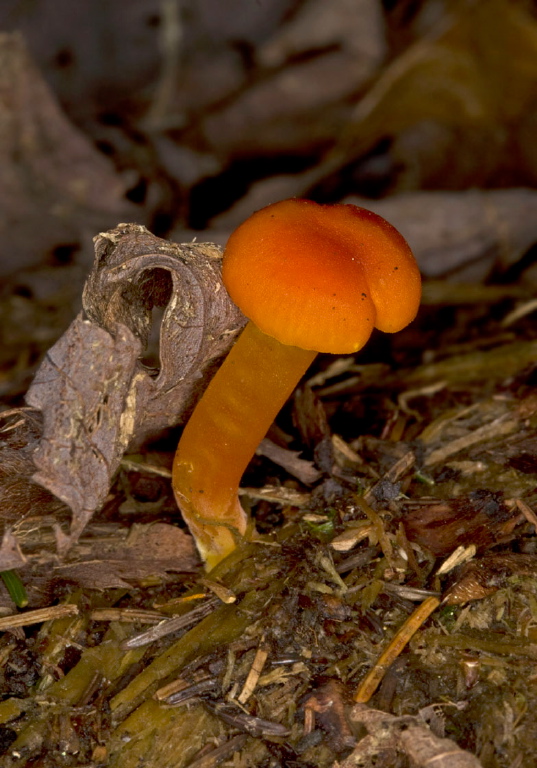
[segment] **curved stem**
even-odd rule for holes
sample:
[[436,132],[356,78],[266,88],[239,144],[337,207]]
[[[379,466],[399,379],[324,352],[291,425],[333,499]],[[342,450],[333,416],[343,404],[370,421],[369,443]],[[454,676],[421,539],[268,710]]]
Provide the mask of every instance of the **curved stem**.
[[200,400],[183,432],[174,461],[172,483],[177,502],[209,569],[215,565],[235,548],[237,537],[246,533],[247,517],[238,500],[238,488],[244,470],[277,414],[315,357],[317,353],[282,344],[261,332],[253,323],[249,322]]

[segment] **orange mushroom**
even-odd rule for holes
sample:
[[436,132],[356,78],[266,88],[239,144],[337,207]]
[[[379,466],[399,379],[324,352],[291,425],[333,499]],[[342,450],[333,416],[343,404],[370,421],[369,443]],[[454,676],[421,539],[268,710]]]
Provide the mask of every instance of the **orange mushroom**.
[[174,461],[172,482],[177,502],[209,570],[233,550],[247,527],[247,517],[239,502],[238,489],[242,474],[267,430],[318,352],[341,354],[356,352],[365,345],[374,327],[386,332],[398,332],[415,318],[421,297],[421,283],[418,267],[407,243],[395,228],[375,213],[352,205],[321,205],[307,200],[293,199],[275,203],[255,213],[232,233],[224,252],[223,279],[230,296],[250,320],[201,398],[183,432]]

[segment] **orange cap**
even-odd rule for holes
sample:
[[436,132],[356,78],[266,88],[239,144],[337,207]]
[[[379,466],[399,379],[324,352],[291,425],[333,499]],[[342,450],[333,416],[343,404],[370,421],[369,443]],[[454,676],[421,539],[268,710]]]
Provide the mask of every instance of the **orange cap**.
[[255,213],[231,234],[224,253],[223,279],[230,296],[242,311],[260,330],[286,344],[310,350],[340,354],[355,352],[365,345],[374,327],[386,332],[398,332],[415,318],[421,298],[420,274],[412,252],[402,235],[384,219],[371,211],[351,205],[321,205],[308,200],[290,199],[270,205]]

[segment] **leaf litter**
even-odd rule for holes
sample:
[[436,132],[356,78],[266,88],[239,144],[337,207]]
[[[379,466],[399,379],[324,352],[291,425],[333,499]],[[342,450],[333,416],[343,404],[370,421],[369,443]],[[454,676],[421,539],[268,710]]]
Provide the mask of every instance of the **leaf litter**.
[[[510,274],[535,240],[534,191],[521,189],[445,192],[463,186],[534,180],[533,122],[535,22],[524,3],[453,3],[439,24],[388,62],[360,103],[351,96],[364,88],[346,66],[343,101],[317,77],[358,58],[345,24],[320,52],[311,49],[312,2],[253,56],[252,93],[244,92],[240,76],[199,122],[215,146],[210,158],[220,166],[265,135],[289,147],[323,147],[313,170],[255,181],[237,204],[212,222],[225,230],[276,193],[283,197],[332,184],[339,171],[390,138],[389,156],[399,170],[393,188],[407,193],[375,203],[406,223],[426,275],[424,306],[415,326],[391,340],[378,340],[357,359],[321,359],[271,431],[244,478],[242,498],[256,516],[258,534],[208,577],[201,575],[191,540],[183,530],[168,486],[175,432],[243,323],[219,286],[219,249],[211,245],[173,245],[134,225],[122,225],[97,237],[97,258],[85,291],[84,311],[43,361],[25,407],[1,413],[0,494],[4,531],[0,567],[17,569],[29,592],[29,608],[18,611],[1,587],[3,699],[0,703],[0,736],[6,765],[128,766],[292,765],[479,766],[494,768],[533,765],[535,748],[535,508],[535,379],[534,282],[530,276],[506,285],[447,284],[440,278],[479,279]],[[100,184],[112,194],[105,207],[131,215],[108,163],[98,162],[87,145],[80,153],[95,170],[96,194],[75,203],[59,176],[53,194],[76,214],[54,223],[54,233],[93,234]],[[302,83],[320,82],[275,121],[257,95],[265,90],[274,104],[287,83],[285,62]],[[14,382],[0,381],[7,391],[21,391],[30,369],[16,334],[1,354],[14,362]],[[11,234],[15,242],[49,226],[36,197]],[[425,603],[441,601],[424,625],[414,624],[386,670],[377,665]],[[18,99],[55,121],[45,90],[29,86],[25,75]],[[38,327],[47,314],[20,295],[4,311],[6,319],[29,318]],[[255,102],[263,106],[241,135],[232,117]],[[382,672],[369,704],[353,700],[373,671]],[[65,125],[58,142],[69,169],[73,138]],[[173,158],[173,141],[161,132],[154,145]],[[34,346],[45,348],[54,331],[46,326]],[[382,39],[376,38],[372,69],[383,59]],[[345,130],[333,132],[334,115],[347,115]],[[172,118],[161,103],[152,120]],[[25,166],[34,177],[36,157],[25,156]],[[423,98],[431,82],[439,84],[434,98]],[[524,174],[504,163],[516,157]],[[412,190],[437,186],[433,195]],[[153,345],[160,319],[161,344]],[[200,132],[188,129],[185,144]]]
[[[96,238],[96,265],[85,290],[85,309],[44,360],[28,396],[29,408],[4,413],[4,433],[21,465],[15,468],[25,515],[7,520],[2,555],[18,553],[30,596],[29,627],[39,605],[65,604],[77,612],[45,620],[34,639],[41,664],[33,672],[35,693],[21,699],[9,677],[0,716],[15,736],[7,765],[23,764],[47,748],[44,733],[60,740],[58,716],[77,746],[76,755],[105,755],[109,765],[134,766],[142,758],[150,764],[197,765],[212,738],[215,760],[239,747],[256,763],[271,755],[305,765],[361,765],[375,754],[391,765],[452,759],[452,765],[486,765],[483,755],[500,747],[523,755],[532,738],[531,695],[523,662],[537,658],[533,636],[535,551],[533,449],[536,409],[531,384],[532,324],[524,314],[505,330],[500,312],[477,320],[463,299],[454,305],[451,289],[426,304],[416,324],[393,340],[391,357],[379,378],[379,362],[343,364],[322,358],[252,464],[244,483],[258,488],[249,498],[262,532],[202,578],[190,537],[178,527],[169,500],[162,496],[172,452],[144,449],[145,441],[182,419],[204,384],[198,372],[220,358],[244,322],[219,289],[219,251],[213,246],[176,246],[153,237],[143,227],[125,225]],[[379,679],[372,706],[352,703],[359,685],[413,611],[429,595],[441,604],[424,626],[417,625]],[[153,306],[165,304],[161,322],[160,368],[154,371],[139,361],[149,334]],[[452,327],[436,324],[436,346],[429,347],[431,319],[451,306]],[[362,717],[373,717],[379,707],[386,731],[363,732]],[[442,709],[441,728],[423,719],[418,712],[434,703]],[[468,555],[443,571],[438,568],[457,547],[470,548]],[[512,336],[509,366],[498,368],[507,334]],[[82,738],[75,722],[79,711],[92,713]],[[20,648],[14,619],[7,664]],[[494,704],[485,720],[472,717],[485,700]],[[96,721],[95,704],[106,700],[108,715]],[[35,708],[33,697],[55,703],[51,711]],[[198,316],[191,316],[195,288],[201,297]],[[516,298],[497,302],[505,317]],[[507,713],[521,735],[513,743]],[[148,522],[116,522],[119,509],[129,518]],[[109,356],[117,358],[112,379]]]

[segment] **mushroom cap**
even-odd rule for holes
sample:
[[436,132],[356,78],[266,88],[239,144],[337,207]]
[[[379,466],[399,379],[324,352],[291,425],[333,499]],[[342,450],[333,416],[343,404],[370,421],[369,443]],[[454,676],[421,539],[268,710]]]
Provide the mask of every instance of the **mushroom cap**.
[[414,256],[402,235],[382,217],[366,209],[344,204],[322,205],[304,199],[289,199],[268,206],[256,212],[232,233],[224,251],[223,281],[232,299],[246,316],[262,331],[284,343],[305,349],[339,354],[356,352],[366,343],[374,327],[386,332],[398,332],[415,318],[421,298],[421,279]]

